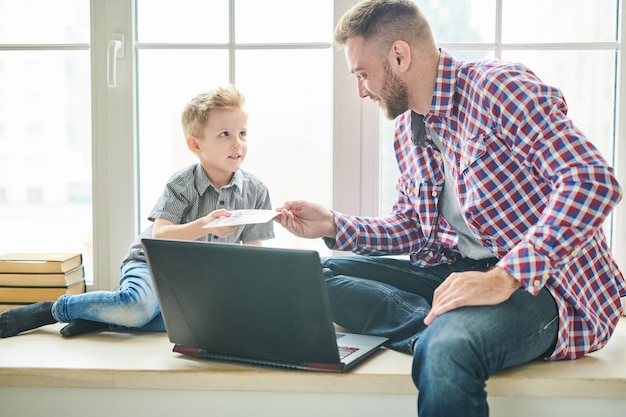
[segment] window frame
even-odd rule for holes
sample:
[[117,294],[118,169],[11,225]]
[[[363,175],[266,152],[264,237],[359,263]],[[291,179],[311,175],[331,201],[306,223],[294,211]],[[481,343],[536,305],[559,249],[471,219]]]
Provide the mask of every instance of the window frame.
[[[614,159],[612,162],[615,168],[618,181],[622,186],[623,191],[626,192],[626,146],[618,139],[623,137],[626,131],[626,54],[623,48],[623,37],[626,30],[626,16],[624,13],[624,0],[620,0],[618,6],[618,18],[619,25],[618,34],[617,69],[616,90],[616,121],[614,141]],[[613,213],[611,247],[614,255],[619,265],[623,268],[626,264],[626,198],[622,198],[624,199],[618,204]]]
[[[135,0],[91,0],[92,91],[94,260],[94,282],[90,290],[115,288],[118,284],[120,263],[138,231],[138,201],[136,131],[135,49],[133,43],[135,28]],[[381,128],[379,110],[373,102],[359,99],[354,78],[347,67],[342,48],[333,48],[333,136],[333,209],[351,214],[380,215],[380,144]],[[626,73],[622,70],[626,64],[621,43],[626,23],[623,11],[624,0],[619,0],[618,10],[619,26],[618,40],[614,43],[618,66],[615,138],[621,137],[626,121]],[[611,243],[619,263],[626,266],[626,203],[621,202],[614,211],[612,219],[613,230]],[[107,44],[114,33],[125,33],[124,58],[117,60],[117,88],[106,87],[106,71]],[[615,140],[614,164],[620,184],[626,185],[626,147]],[[357,0],[334,0],[334,22]],[[440,45],[448,49],[471,48],[476,49],[477,45]],[[499,54],[500,49],[514,46],[497,45],[489,46]],[[501,12],[501,0],[496,0],[498,17]],[[501,34],[501,27],[496,27],[497,34]],[[535,47],[549,48],[550,44]]]
[[[92,158],[94,279],[88,290],[111,289],[118,287],[120,264],[130,244],[136,236],[137,198],[136,169],[137,165],[135,108],[136,94],[133,84],[136,63],[130,34],[134,33],[134,0],[90,0],[91,7],[92,135]],[[124,58],[116,60],[117,87],[107,86],[107,45],[116,33],[126,34],[123,46]]]
[[[331,43],[300,42],[296,44],[283,43],[260,44],[211,44],[177,45],[143,42],[136,42],[136,0],[91,0],[92,85],[93,197],[94,224],[93,235],[94,261],[94,281],[89,290],[114,288],[118,285],[120,264],[130,244],[140,231],[138,169],[139,165],[137,123],[137,93],[136,82],[137,50],[176,48],[229,49],[229,76],[232,83],[235,77],[235,51],[247,49],[309,49],[332,48]],[[123,34],[125,42],[123,47],[124,57],[115,61],[116,65],[117,83],[116,87],[108,87],[106,78],[107,58],[107,46],[110,41],[119,38],[118,34]],[[229,0],[230,18],[230,40],[234,39],[235,0]]]
[[[624,0],[619,0],[617,5],[618,31],[616,40],[612,42],[568,43],[523,43],[509,44],[502,42],[502,0],[495,0],[496,7],[495,36],[495,43],[449,43],[439,42],[437,45],[448,50],[485,50],[492,51],[497,59],[501,57],[503,51],[520,50],[590,50],[599,49],[615,51],[617,70],[615,105],[616,112],[614,121],[613,160],[609,161],[615,169],[617,178],[625,194],[624,199],[616,207],[609,218],[611,234],[608,238],[613,253],[619,265],[626,267],[626,201],[626,146],[620,144],[619,140],[626,128],[626,58],[623,50],[622,41],[626,28],[626,18],[623,12]],[[342,121],[342,131],[350,130],[360,132],[361,137],[360,146],[354,145],[352,152],[362,155],[360,159],[354,162],[359,171],[346,166],[345,158],[336,158],[335,163],[345,165],[341,168],[346,174],[340,178],[335,178],[335,195],[347,201],[335,200],[338,210],[353,214],[378,215],[388,212],[389,207],[380,207],[381,186],[390,186],[382,183],[380,174],[380,150],[383,143],[394,139],[382,136],[382,120],[377,109],[373,110],[369,108],[370,100],[361,100],[360,104],[354,106],[360,108],[360,120],[356,114],[351,126],[347,126],[337,113],[334,123],[336,127],[338,119]],[[348,82],[335,77],[335,88],[340,87],[335,93],[335,97],[350,93],[357,96],[355,80],[348,83],[354,85],[354,91],[347,92],[344,85],[337,84]],[[337,69],[342,65],[335,62],[335,71],[348,72],[347,68]],[[348,195],[351,182],[353,194],[359,189],[359,195]],[[345,0],[347,7],[355,2]],[[376,196],[367,195],[376,189]],[[336,129],[335,138],[341,137]],[[358,180],[355,178],[358,171],[360,174]],[[363,169],[369,165],[373,169]],[[346,211],[338,207],[347,207]],[[337,151],[345,151],[345,147]]]

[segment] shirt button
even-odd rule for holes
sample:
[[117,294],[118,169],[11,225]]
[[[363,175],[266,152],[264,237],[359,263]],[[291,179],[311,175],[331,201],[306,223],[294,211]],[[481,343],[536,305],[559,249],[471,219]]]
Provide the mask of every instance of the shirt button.
[[541,283],[540,280],[535,280],[533,283],[533,284],[535,287],[539,287]]
[[439,194],[438,193],[437,191],[432,191],[431,195],[433,196],[431,197],[435,197]]
[[546,280],[551,276],[547,273],[546,273],[545,274],[544,273],[542,277],[545,281]]
[[579,253],[579,251],[580,250],[576,249],[571,252],[571,256],[576,257]]

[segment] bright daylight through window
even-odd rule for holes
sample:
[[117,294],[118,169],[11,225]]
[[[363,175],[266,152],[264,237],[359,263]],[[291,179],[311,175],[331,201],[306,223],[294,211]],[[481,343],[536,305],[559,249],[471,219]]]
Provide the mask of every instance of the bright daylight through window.
[[[337,4],[348,7],[350,0],[299,2],[291,0],[107,0],[105,13],[92,13],[89,7],[104,7],[102,2],[80,0],[2,0],[0,8],[0,252],[66,251],[83,253],[88,282],[93,279],[94,241],[100,247],[97,256],[112,268],[94,279],[97,288],[115,286],[114,276],[131,237],[147,226],[147,217],[170,174],[196,161],[185,146],[179,118],[183,105],[198,93],[232,81],[247,95],[249,150],[244,167],[267,183],[274,207],[292,199],[306,199],[333,208],[343,196],[363,201],[372,190],[379,190],[371,212],[388,213],[394,203],[397,174],[392,146],[393,123],[385,120],[375,121],[372,129],[360,129],[360,142],[355,145],[344,137],[332,137],[338,126],[353,132],[370,123],[367,112],[351,113],[356,120],[332,120],[347,96],[357,95],[353,77],[345,73],[342,53],[337,55],[332,40]],[[526,63],[539,77],[563,90],[572,118],[620,173],[626,161],[619,160],[617,141],[620,111],[619,81],[621,0],[416,0],[431,22],[438,43],[459,58],[499,58]],[[115,27],[126,35],[126,56],[120,65],[116,90],[94,84],[107,66],[96,66],[111,34],[93,36],[102,27]],[[306,247],[329,253],[321,239],[299,239],[276,226],[277,239],[266,242],[267,246]],[[365,155],[373,155],[381,168],[375,172],[352,165]],[[106,107],[108,98],[123,98],[132,105],[122,111]],[[94,131],[103,125],[116,133],[93,143]],[[137,185],[130,193],[115,192],[126,181]],[[116,158],[132,160],[124,171],[117,172]],[[607,230],[617,236],[611,225],[622,224],[623,209],[614,214],[620,221],[606,225]],[[131,152],[118,150],[114,141],[128,141]],[[111,219],[102,226],[102,217]]]

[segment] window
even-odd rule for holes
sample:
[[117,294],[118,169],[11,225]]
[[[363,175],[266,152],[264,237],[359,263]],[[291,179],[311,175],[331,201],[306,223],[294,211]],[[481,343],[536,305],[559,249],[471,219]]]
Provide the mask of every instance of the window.
[[[273,205],[277,206],[290,199],[303,198],[331,206],[332,96],[332,1],[327,0],[305,3],[294,9],[292,0],[276,0],[260,2],[253,0],[220,1],[188,0],[176,2],[176,8],[168,7],[172,1],[137,0],[137,56],[140,229],[148,225],[147,217],[171,174],[196,160],[186,147],[180,124],[180,114],[185,104],[198,93],[229,82],[235,83],[247,97],[249,151],[243,168],[260,177],[269,187]],[[263,244],[269,246],[306,247],[328,252],[321,240],[305,240],[296,238],[280,227],[275,227],[277,238]]]
[[[467,59],[496,58],[525,63],[546,83],[560,87],[569,105],[569,114],[577,125],[600,150],[606,159],[620,168],[621,161],[617,154],[618,99],[620,46],[619,2],[615,0],[602,0],[590,2],[584,0],[550,1],[535,0],[523,2],[512,0],[476,0],[437,1],[416,0],[429,20],[438,44],[450,51],[457,57]],[[393,123],[381,118],[381,194],[381,211],[388,212],[395,201],[394,185],[398,176],[392,147]],[[610,221],[605,229],[617,239],[617,230]]]
[[[83,253],[87,279],[91,280],[93,259],[91,249],[92,214],[91,194],[90,47],[89,3],[82,0],[32,0],[27,2],[16,0],[0,1],[0,231],[0,253],[24,251],[73,251]],[[81,186],[78,199],[76,185]]]
[[[245,167],[268,183],[275,207],[287,200],[304,198],[347,213],[373,215],[388,212],[394,201],[396,175],[391,143],[390,123],[382,119],[375,104],[357,97],[355,79],[346,67],[343,51],[331,46],[335,20],[358,0],[325,0],[313,2],[238,0],[62,0],[1,0],[0,5],[0,229],[0,252],[36,250],[77,250],[86,255],[86,264],[91,264],[92,240],[94,249],[92,289],[112,289],[118,284],[120,263],[131,241],[146,224],[146,217],[170,174],[195,160],[184,147],[179,118],[183,105],[196,93],[222,83],[236,82],[248,98],[250,149]],[[545,80],[563,89],[573,118],[617,168],[621,183],[626,187],[626,152],[616,139],[626,119],[624,102],[621,39],[623,25],[622,0],[528,0],[416,0],[430,19],[440,45],[462,58],[497,57],[525,62]],[[624,261],[626,205],[622,202],[615,213],[611,230],[619,261]],[[267,245],[309,247],[327,252],[320,240],[296,239],[276,226],[278,238]],[[124,42],[117,56],[109,56],[108,44],[116,38]],[[107,68],[115,68],[116,87],[108,87]]]

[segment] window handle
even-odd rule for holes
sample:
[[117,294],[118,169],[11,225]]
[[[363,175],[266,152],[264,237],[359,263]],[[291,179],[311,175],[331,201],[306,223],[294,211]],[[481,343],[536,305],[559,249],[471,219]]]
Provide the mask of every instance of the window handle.
[[112,40],[108,42],[107,59],[107,83],[108,87],[116,87],[116,80],[117,60],[121,58],[120,53],[123,49],[123,42],[120,40]]

